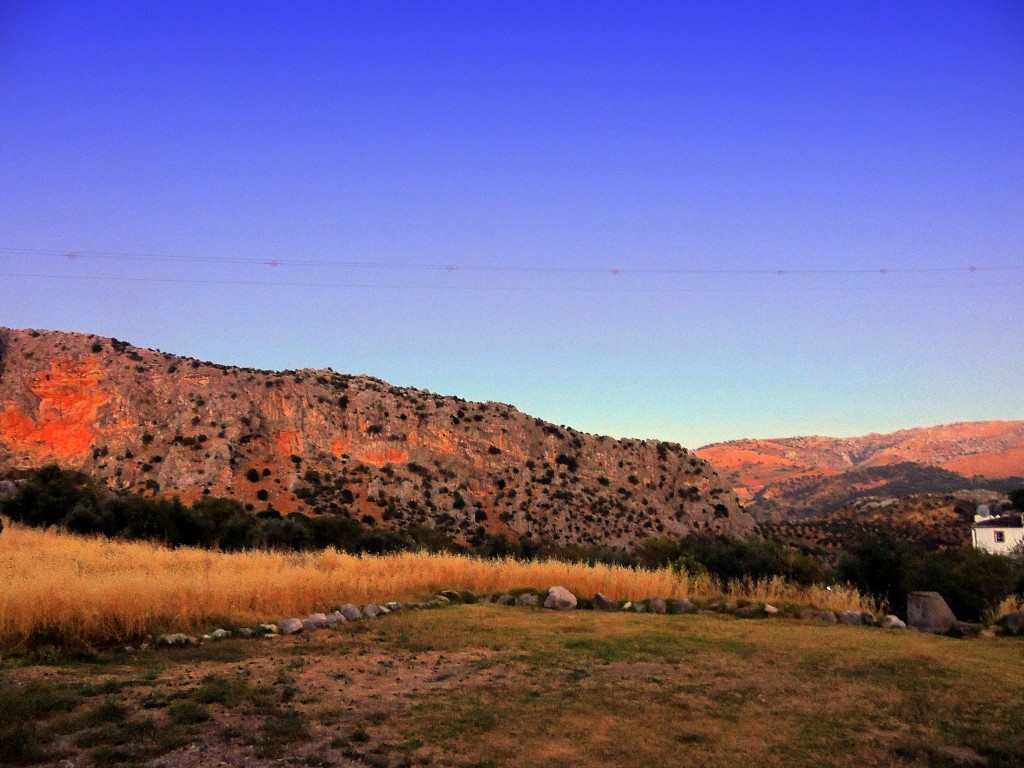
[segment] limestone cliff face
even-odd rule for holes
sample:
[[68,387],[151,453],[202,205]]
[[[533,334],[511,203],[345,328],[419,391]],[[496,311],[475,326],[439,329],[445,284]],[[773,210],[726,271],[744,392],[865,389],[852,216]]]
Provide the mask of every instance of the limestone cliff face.
[[370,377],[342,375],[330,370],[270,372],[219,365],[138,348],[116,340],[81,334],[0,329],[0,471],[52,462],[106,478],[112,487],[193,499],[203,494],[233,496],[259,510],[347,515],[397,529],[418,525],[437,527],[463,540],[489,532],[554,539],[555,543],[630,546],[649,536],[682,536],[698,528],[745,536],[755,524],[708,464],[677,444],[592,436],[541,421],[500,403],[473,403],[420,390],[397,388]]

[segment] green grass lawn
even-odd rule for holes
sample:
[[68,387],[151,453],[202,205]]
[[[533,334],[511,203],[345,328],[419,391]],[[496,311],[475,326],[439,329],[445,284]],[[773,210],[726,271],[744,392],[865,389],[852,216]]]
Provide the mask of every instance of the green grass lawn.
[[213,763],[270,765],[283,758],[306,765],[583,766],[885,766],[1024,765],[1024,641],[1004,638],[965,640],[861,627],[825,626],[783,619],[747,620],[721,615],[667,616],[582,612],[560,613],[489,606],[462,606],[406,613],[297,639],[231,640],[198,648],[66,659],[13,658],[0,665],[0,764],[142,765],[157,757],[164,765]]

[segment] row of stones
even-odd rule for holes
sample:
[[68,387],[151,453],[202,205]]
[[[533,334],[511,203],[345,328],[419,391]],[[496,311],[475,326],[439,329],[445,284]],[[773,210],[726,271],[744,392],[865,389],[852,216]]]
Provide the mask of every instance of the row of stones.
[[[310,614],[304,618],[286,618],[274,623],[264,623],[255,628],[239,628],[237,634],[242,637],[296,635],[334,627],[345,623],[384,616],[404,610],[438,608],[453,603],[491,603],[502,606],[539,607],[552,610],[570,610],[578,608],[609,612],[617,611],[639,613],[669,614],[702,613],[729,613],[744,617],[775,616],[781,612],[771,604],[740,605],[735,602],[713,603],[700,610],[690,600],[654,597],[644,601],[616,601],[599,592],[592,597],[579,599],[565,587],[555,586],[542,595],[530,592],[477,596],[474,592],[446,590],[427,601],[405,604],[395,601],[379,604],[370,603],[360,608],[350,603],[330,612]],[[847,611],[837,614],[827,610],[804,609],[797,614],[799,618],[815,620],[830,624],[881,626],[889,628],[906,628],[904,622],[894,615],[885,616],[880,622],[872,613]],[[227,639],[235,634],[229,630],[220,628],[198,638],[181,633],[165,634],[157,638],[157,645],[172,647],[192,645],[201,642]]]

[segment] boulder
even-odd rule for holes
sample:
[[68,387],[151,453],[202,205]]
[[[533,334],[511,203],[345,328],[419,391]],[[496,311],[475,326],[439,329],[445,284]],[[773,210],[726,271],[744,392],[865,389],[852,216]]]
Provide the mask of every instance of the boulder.
[[667,600],[663,597],[657,596],[650,599],[650,612],[657,614],[667,614]]
[[840,613],[838,617],[840,623],[848,625],[863,625],[863,619],[860,612],[849,610],[847,610]]
[[255,637],[256,633],[253,629],[244,627],[238,630],[239,636],[245,638],[250,638]]
[[1002,617],[1001,622],[1005,628],[1008,634],[1015,635],[1019,635],[1024,634],[1024,610],[1017,610],[1007,613]]
[[825,609],[817,613],[815,618],[819,621],[826,624],[836,624],[837,620],[836,615],[831,610]]
[[391,613],[390,609],[383,605],[379,605],[381,606],[377,606],[378,610],[378,615],[384,616],[385,615],[390,615]]
[[259,626],[260,632],[266,635],[278,635],[277,625],[268,623],[264,623]]
[[632,611],[633,607],[633,603],[630,601],[626,601],[621,607],[622,612],[628,612]]
[[329,626],[326,614],[322,613],[312,613],[306,619],[313,624],[314,629],[324,628]]
[[367,617],[372,618],[376,617],[381,614],[379,607],[372,603],[365,605],[362,609],[362,613]]
[[319,627],[315,622],[308,618],[301,619],[302,626],[304,631],[308,632],[312,632],[316,631]]
[[687,599],[673,600],[669,605],[672,613],[681,614],[693,612],[695,607],[691,601]]
[[283,635],[296,634],[302,632],[305,627],[302,621],[297,618],[290,618],[288,619],[284,619],[278,622],[277,625],[278,632]]
[[577,600],[575,596],[565,588],[560,586],[554,586],[549,589],[545,598],[543,606],[545,608],[555,610],[567,610],[574,609],[577,605]]
[[881,623],[884,628],[891,628],[904,629],[908,625],[896,616],[891,614],[884,617]]
[[512,595],[506,593],[498,597],[496,601],[495,601],[497,605],[504,606],[510,606],[515,604],[516,600]]
[[158,646],[171,647],[184,647],[190,645],[192,641],[190,637],[182,633],[172,633],[170,634],[163,634],[158,637],[156,642]]
[[396,612],[401,611],[403,607],[401,603],[396,601],[390,601],[385,604],[385,606],[388,610],[392,612]]
[[877,618],[873,613],[865,611],[861,613],[862,623],[867,626],[875,626],[877,623]]
[[351,604],[345,604],[338,610],[347,621],[356,621],[363,618],[362,612],[355,606]]
[[443,594],[440,594],[435,596],[434,600],[432,602],[436,605],[449,605],[452,601],[448,597]]
[[333,627],[339,624],[347,622],[345,618],[340,611],[332,611],[326,615],[327,627]]
[[469,590],[464,590],[459,593],[460,600],[467,604],[471,604],[477,602],[477,596],[473,591]]
[[231,637],[232,633],[229,631],[222,628],[218,628],[211,633],[210,636],[212,640],[222,640]]
[[539,603],[539,600],[537,595],[530,593],[522,593],[516,597],[515,604],[519,606],[537,607]]
[[957,619],[939,593],[927,591],[909,592],[907,599],[907,624],[912,627],[924,631],[938,633],[946,632],[957,623]]
[[779,610],[776,606],[769,604],[765,604],[764,609],[764,613],[769,616],[774,616],[779,614]]
[[452,603],[456,603],[460,601],[461,598],[460,593],[454,590],[444,590],[439,594]]
[[633,602],[630,610],[635,613],[643,613],[647,612],[647,607],[644,603],[640,602]]
[[594,610],[605,611],[618,611],[618,603],[600,592],[599,592],[594,595],[591,601],[592,606]]

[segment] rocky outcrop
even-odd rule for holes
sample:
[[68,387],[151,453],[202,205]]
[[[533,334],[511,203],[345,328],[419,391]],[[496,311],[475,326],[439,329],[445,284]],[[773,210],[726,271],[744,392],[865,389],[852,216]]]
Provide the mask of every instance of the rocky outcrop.
[[741,510],[734,493],[703,460],[677,444],[590,435],[536,419],[502,403],[475,403],[329,370],[263,371],[198,361],[91,335],[0,329],[4,365],[0,373],[0,472],[54,463],[104,478],[114,488],[149,494],[176,495],[189,502],[203,495],[236,497],[255,512],[272,510],[343,515],[392,530],[434,527],[459,540],[472,542],[490,534],[549,540],[558,545],[632,546],[647,537],[684,535],[705,530],[740,536],[753,532],[754,520]]

